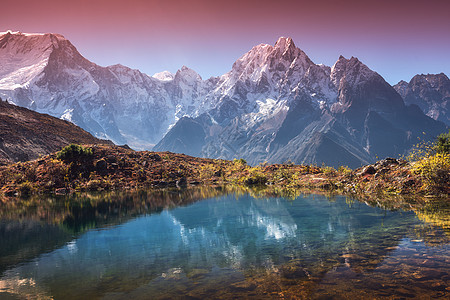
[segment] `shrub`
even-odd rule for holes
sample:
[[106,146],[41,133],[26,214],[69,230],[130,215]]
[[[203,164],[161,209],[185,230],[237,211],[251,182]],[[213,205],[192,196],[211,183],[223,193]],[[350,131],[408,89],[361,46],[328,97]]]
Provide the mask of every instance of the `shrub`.
[[450,175],[450,154],[446,153],[437,153],[433,155],[430,154],[417,161],[414,165],[413,172],[421,176],[423,181],[423,185],[426,190],[433,192],[445,192],[449,189]]
[[245,185],[249,186],[254,185],[264,185],[266,184],[268,180],[261,167],[253,167],[255,168],[250,168],[247,175],[242,177],[240,180]]
[[201,167],[199,171],[199,177],[204,180],[207,179],[211,179],[218,170],[216,168],[213,164],[208,164],[201,166]]
[[92,148],[86,148],[80,145],[73,144],[69,144],[71,145],[65,147],[60,151],[57,154],[57,159],[65,161],[69,161],[85,157],[86,158],[92,156],[93,154]]
[[450,154],[450,131],[447,133],[443,133],[438,136],[434,142],[422,142],[415,145],[408,155],[404,158],[411,162],[418,161],[425,157],[438,153],[445,153]]
[[336,170],[332,167],[326,166],[323,162],[321,169],[323,173],[327,175],[331,175],[336,173]]
[[257,185],[265,185],[267,182],[268,181],[266,176],[263,174],[253,174],[243,180],[244,184],[248,186]]
[[353,170],[346,166],[340,166],[337,171],[343,175],[346,175],[351,173],[352,171]]
[[450,154],[450,129],[448,133],[444,133],[438,136],[435,144],[434,149],[437,153],[443,153]]
[[245,165],[247,164],[246,160],[242,158],[238,159],[235,159],[233,160],[234,164],[238,164]]
[[412,171],[422,178],[422,188],[431,193],[450,193],[450,188],[449,184],[450,180],[450,131],[446,133],[439,135],[434,143],[421,143],[415,147],[408,157],[409,161],[413,162],[413,166]]
[[31,195],[34,189],[33,184],[28,181],[24,181],[26,182],[21,183],[18,188],[21,196],[26,196]]

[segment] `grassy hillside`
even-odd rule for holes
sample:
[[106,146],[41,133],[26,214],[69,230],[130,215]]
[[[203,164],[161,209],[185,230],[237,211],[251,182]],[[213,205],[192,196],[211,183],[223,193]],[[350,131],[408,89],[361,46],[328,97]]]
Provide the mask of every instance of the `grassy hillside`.
[[268,189],[291,190],[300,189],[317,190],[362,196],[411,195],[442,195],[447,197],[450,193],[449,180],[450,160],[448,155],[432,156],[427,161],[411,162],[389,158],[380,161],[375,164],[354,170],[343,167],[336,169],[324,166],[320,167],[316,166],[285,164],[261,165],[254,167],[248,166],[243,159],[231,161],[200,158],[166,152],[134,151],[125,147],[102,145],[90,145],[82,146],[72,145],[59,152],[44,156],[34,161],[22,162],[0,167],[0,192],[10,196],[43,193],[70,193],[80,191],[93,191],[147,188],[180,187],[199,185],[222,185],[257,186]]
[[96,138],[89,133],[72,123],[45,114],[41,114],[27,109],[10,104],[0,99],[0,165],[8,164],[12,162],[25,161],[38,158],[39,156],[48,154],[59,150],[63,147],[73,143],[98,144],[113,144],[109,141],[101,140]]

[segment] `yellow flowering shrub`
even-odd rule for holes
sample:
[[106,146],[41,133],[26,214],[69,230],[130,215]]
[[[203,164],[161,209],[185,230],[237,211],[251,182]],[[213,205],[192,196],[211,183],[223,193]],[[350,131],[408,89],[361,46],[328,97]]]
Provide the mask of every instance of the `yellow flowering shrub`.
[[423,187],[427,190],[431,190],[435,191],[438,190],[442,192],[448,192],[450,188],[450,154],[446,153],[437,153],[433,154],[427,155],[422,158],[414,163],[412,171],[416,174],[421,176],[423,181],[424,186]]

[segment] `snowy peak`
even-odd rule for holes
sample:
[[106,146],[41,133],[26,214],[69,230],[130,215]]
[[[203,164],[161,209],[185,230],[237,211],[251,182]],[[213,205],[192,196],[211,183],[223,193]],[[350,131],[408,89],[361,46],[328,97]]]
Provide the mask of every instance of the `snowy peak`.
[[184,65],[175,75],[165,71],[152,77],[135,70],[119,64],[106,67],[99,66],[84,58],[71,43],[59,34],[26,34],[10,31],[0,34],[0,96],[15,104],[71,121],[84,128],[99,137],[111,139],[117,143],[127,143],[137,149],[149,149],[159,140],[172,124],[185,114],[190,115],[195,113],[211,87],[206,87],[199,74]]
[[168,81],[172,81],[174,79],[175,75],[168,71],[162,71],[164,72],[155,73],[152,77],[161,81],[168,82]]
[[[265,101],[269,99],[292,102],[296,99],[307,99],[316,107],[328,105],[335,102],[337,97],[337,92],[330,79],[331,68],[314,64],[304,52],[295,45],[292,38],[280,37],[274,45],[262,44],[255,46],[241,57],[234,63],[231,71],[221,77],[214,91],[215,98],[220,99],[219,106],[223,99],[231,99],[235,103],[225,102],[225,106],[236,106],[246,113],[252,112],[257,106],[257,101]],[[221,114],[227,116],[224,120],[229,120],[230,116],[235,115],[235,109],[227,109],[226,114],[222,109]]]
[[0,35],[0,89],[12,89],[28,85],[33,78],[43,70],[47,64],[50,55],[53,50],[53,43],[49,35],[27,35],[17,32],[9,31]]
[[19,32],[8,31],[0,34],[0,89],[12,90],[19,87],[26,87],[40,74],[49,63],[50,58],[55,51],[66,52],[68,56],[73,57],[78,53],[75,47],[66,39],[62,35],[49,33],[43,34],[26,34]]
[[358,85],[359,83],[366,82],[375,76],[379,76],[378,74],[370,69],[357,58],[352,56],[350,59],[347,59],[341,55],[337,61],[332,67],[330,76],[333,83],[338,88],[343,82],[341,81],[350,82],[354,85]]
[[409,83],[402,81],[395,85],[394,87],[404,100],[406,104],[413,104],[418,106],[430,117],[436,120],[438,120],[450,125],[450,113],[449,109],[450,97],[450,79],[443,73],[438,74],[422,74],[414,76]]
[[[380,127],[387,132],[397,132],[381,119],[392,120],[394,114],[404,111],[403,99],[380,76],[354,57],[347,59],[341,56],[332,68],[313,63],[305,53],[295,45],[291,38],[281,37],[273,45],[261,44],[254,47],[235,62],[229,73],[203,81],[197,72],[184,66],[174,74],[166,71],[150,76],[121,65],[101,67],[84,58],[68,40],[57,34],[26,34],[15,32],[0,33],[0,96],[16,104],[72,121],[97,136],[128,144],[135,149],[149,149],[168,132],[169,145],[182,144],[186,147],[173,149],[197,149],[196,154],[222,158],[249,157],[254,163],[277,158],[279,162],[294,158],[299,162],[312,161],[316,154],[306,149],[316,149],[317,135],[333,139],[332,144],[322,144],[324,148],[345,145],[345,149],[336,147],[326,153],[343,153],[357,162],[369,162],[371,153],[380,153],[375,146]],[[392,137],[391,144],[400,149],[406,148],[393,142],[405,140],[403,133]],[[409,129],[410,123],[398,125]],[[448,97],[444,96],[442,103],[448,103]],[[184,129],[189,124],[189,135]],[[437,81],[430,78],[430,85]]]
[[293,76],[299,79],[304,75],[310,66],[314,64],[303,51],[296,47],[291,38],[280,37],[277,41],[274,46],[266,44],[261,44],[254,47],[240,58],[234,63],[231,71],[228,75],[235,81],[239,80],[244,81],[248,79],[254,82],[270,80],[283,81],[288,76]]
[[300,49],[297,48],[294,43],[292,39],[293,38],[287,37],[289,38],[284,37],[280,37],[275,44],[274,47],[275,50],[278,51],[288,59],[292,59],[293,57],[294,56],[298,54]]
[[286,49],[290,47],[295,48],[296,48],[294,43],[291,37],[280,37],[275,44],[275,48],[279,47],[278,48],[286,50]]
[[275,44],[274,49],[276,53],[277,58],[280,58],[287,61],[293,61],[296,57],[301,56],[306,57],[306,54],[298,48],[295,45],[291,37],[286,38],[284,37],[280,37]]
[[40,50],[46,49],[50,47],[58,48],[61,46],[61,42],[69,42],[63,35],[50,33],[40,34],[33,34],[17,32],[8,31],[6,32],[0,33],[0,48],[4,48],[6,47],[11,51],[18,53],[26,53],[31,51]]
[[195,71],[185,66],[182,66],[182,68],[176,72],[175,76],[174,77],[175,80],[182,80],[187,82],[191,82],[202,81],[202,79],[200,75]]

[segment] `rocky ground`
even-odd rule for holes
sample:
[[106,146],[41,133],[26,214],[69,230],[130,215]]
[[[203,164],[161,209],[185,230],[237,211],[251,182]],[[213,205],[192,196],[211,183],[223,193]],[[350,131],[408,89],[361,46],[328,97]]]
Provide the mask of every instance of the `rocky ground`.
[[55,152],[72,143],[82,144],[86,143],[91,144],[107,144],[112,145],[112,142],[96,138],[89,133],[72,123],[45,114],[41,114],[15,105],[10,104],[0,99],[0,165],[6,165],[14,162],[32,160],[44,155]]
[[269,190],[299,190],[304,189],[334,193],[346,194],[369,198],[400,195],[411,196],[420,195],[449,196],[450,187],[447,181],[432,189],[426,188],[422,176],[413,171],[413,164],[403,160],[387,158],[376,163],[354,170],[344,167],[337,169],[324,166],[323,167],[302,165],[284,164],[249,166],[242,160],[227,161],[223,160],[199,158],[167,152],[134,151],[126,147],[102,145],[84,146],[91,151],[87,154],[62,158],[56,153],[45,156],[33,161],[21,162],[0,167],[0,193],[7,196],[12,196],[45,193],[69,193],[81,191],[95,191],[148,188],[181,187],[200,185],[213,185],[232,184],[242,186],[257,186]]

